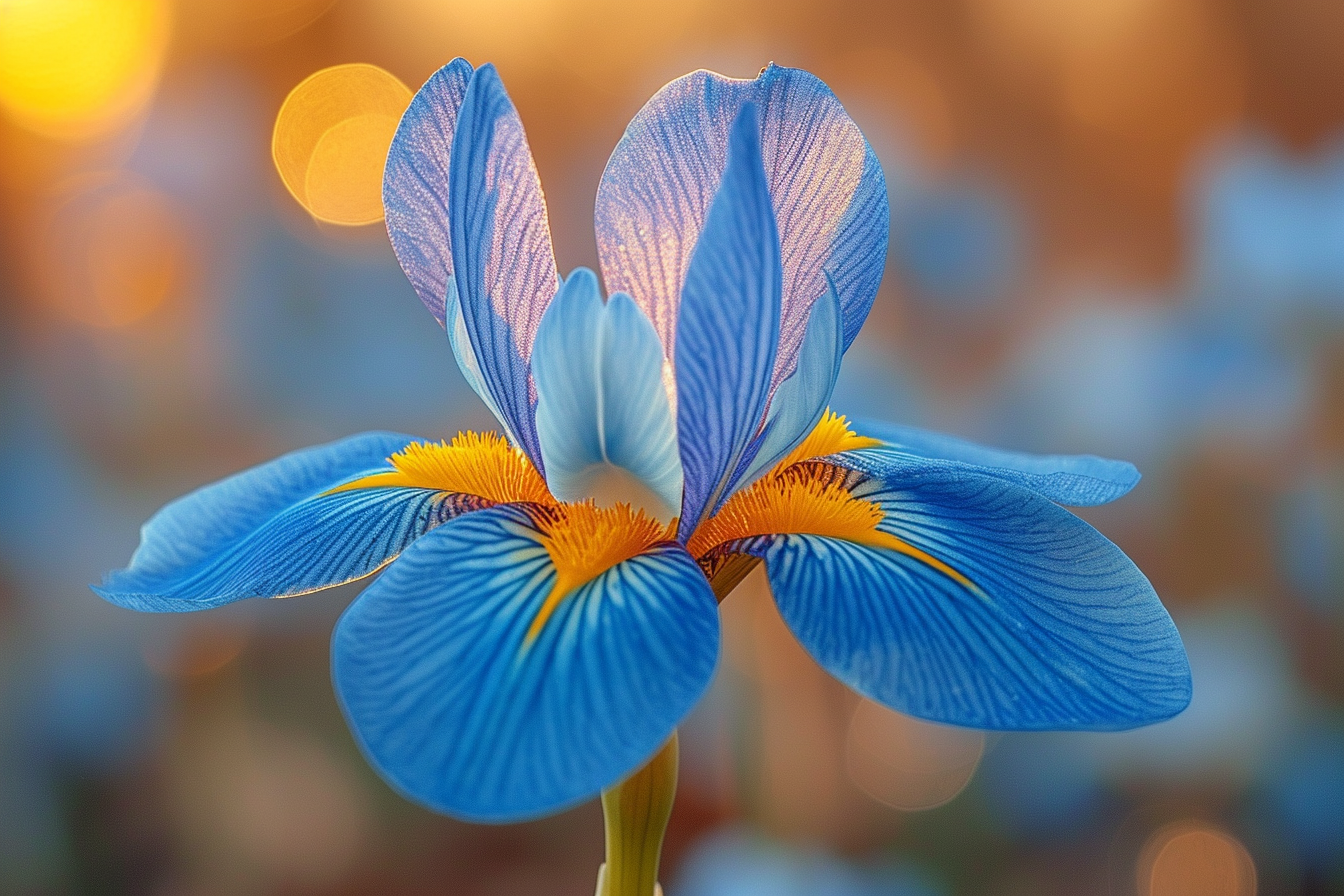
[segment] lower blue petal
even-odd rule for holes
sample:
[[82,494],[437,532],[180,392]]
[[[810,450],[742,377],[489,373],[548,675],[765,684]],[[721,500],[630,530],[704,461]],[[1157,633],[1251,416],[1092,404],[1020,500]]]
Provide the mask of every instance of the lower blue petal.
[[[954,462],[973,472],[991,476],[1029,488],[1057,503],[1072,506],[1092,506],[1108,503],[1128,493],[1141,478],[1138,470],[1131,463],[1088,455],[1034,455],[984,446],[948,435],[880,421],[861,420],[854,423],[857,434],[883,440],[888,445],[875,449],[863,449],[853,454],[845,463],[876,473],[919,457]],[[893,463],[884,463],[883,455],[896,455]]]
[[813,535],[781,535],[756,540],[745,547],[763,558],[780,612],[799,640],[826,669],[860,692],[901,712],[940,722],[989,729],[1125,729],[1169,718],[1187,706],[1191,692],[1189,667],[1178,632],[1148,581],[1121,550],[1086,523],[1030,490],[953,465],[937,466],[920,460],[886,478],[859,483],[853,494],[878,504],[885,515],[878,528],[969,579],[970,587],[924,559],[891,549]]
[[167,612],[203,609],[250,597],[289,597],[357,579],[376,571],[416,537],[468,506],[463,498],[421,488],[369,488],[326,494],[331,488],[361,476],[390,469],[386,459],[412,441],[412,437],[386,433],[367,433],[326,445],[295,452],[203,488],[165,506],[143,527],[140,545],[127,568],[109,574],[96,592],[111,602],[137,610]]
[[347,719],[372,765],[405,796],[436,810],[475,821],[508,822],[552,813],[592,797],[632,773],[660,747],[709,684],[716,663],[719,639],[717,608],[708,584],[695,562],[677,545],[661,544],[606,571],[562,600],[531,642],[527,634],[555,582],[555,569],[537,531],[519,509],[501,506],[462,517],[421,538],[351,605],[338,624],[333,641],[333,679]]

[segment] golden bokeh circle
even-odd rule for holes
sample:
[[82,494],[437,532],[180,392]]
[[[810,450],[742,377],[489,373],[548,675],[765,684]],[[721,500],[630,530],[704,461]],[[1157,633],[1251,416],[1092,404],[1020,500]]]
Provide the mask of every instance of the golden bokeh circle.
[[122,328],[137,323],[163,306],[180,301],[194,282],[196,252],[191,239],[191,228],[173,199],[143,179],[123,171],[85,173],[57,187],[30,234],[35,292],[53,312],[70,321],[100,329]]
[[382,220],[381,183],[387,152],[396,128],[412,97],[411,91],[393,75],[374,65],[355,63],[326,68],[308,77],[292,90],[277,113],[271,149],[276,168],[289,192],[315,218],[330,223],[355,226]]
[[1141,896],[1256,896],[1257,878],[1254,862],[1244,845],[1229,833],[1213,825],[1191,820],[1167,825],[1154,833],[1145,845],[1138,864],[1138,888]]
[[864,698],[856,708],[846,739],[846,768],[852,782],[874,800],[903,811],[919,811],[943,805],[961,793],[973,776],[985,751],[985,737],[982,731],[941,725],[912,718]]
[[64,140],[80,140],[101,137],[127,124],[145,107],[156,88],[169,38],[171,14],[166,0],[5,0],[0,3],[0,105],[19,126],[44,136]]

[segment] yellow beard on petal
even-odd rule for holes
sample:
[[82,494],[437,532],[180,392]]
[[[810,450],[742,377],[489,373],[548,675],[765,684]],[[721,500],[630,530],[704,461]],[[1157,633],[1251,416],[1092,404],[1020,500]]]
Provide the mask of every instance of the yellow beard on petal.
[[591,501],[560,505],[535,512],[534,519],[542,534],[542,541],[556,570],[554,585],[528,630],[526,642],[534,640],[563,599],[576,589],[620,563],[636,556],[654,544],[672,539],[675,529],[623,503],[608,507],[598,507]]
[[494,503],[524,502],[551,505],[556,503],[540,474],[520,449],[510,446],[504,438],[494,433],[461,432],[449,443],[414,442],[387,458],[394,470],[368,475],[330,490],[328,494],[366,488],[387,487],[423,488],[452,493],[473,495]]
[[767,476],[780,474],[789,467],[804,460],[831,455],[846,451],[879,446],[880,440],[856,435],[849,427],[846,417],[832,411],[828,408],[818,423],[802,442],[780,461]]
[[[945,562],[895,536],[878,528],[884,514],[880,505],[854,496],[850,491],[849,471],[835,465],[809,459],[880,444],[877,440],[856,436],[848,427],[846,419],[828,410],[812,433],[780,463],[752,485],[733,494],[720,510],[696,529],[686,545],[689,552],[703,564],[715,548],[738,540],[771,535],[801,534],[835,538],[899,553],[917,560],[977,594],[983,593],[969,578]],[[710,575],[730,555],[709,557]]]

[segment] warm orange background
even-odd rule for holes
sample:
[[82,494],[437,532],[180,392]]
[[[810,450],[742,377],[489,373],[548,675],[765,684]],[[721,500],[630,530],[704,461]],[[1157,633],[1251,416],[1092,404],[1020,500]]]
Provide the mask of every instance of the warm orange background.
[[[314,220],[284,186],[271,158],[272,130],[285,95],[316,70],[352,61],[378,66],[412,89],[454,55],[496,64],[523,118],[543,181],[561,270],[597,263],[590,215],[601,168],[628,120],[662,83],[697,67],[749,78],[768,61],[809,69],[829,83],[877,149],[891,186],[894,238],[886,277],[866,329],[847,361],[835,406],[1033,450],[1090,452],[1135,460],[1146,478],[1123,502],[1085,514],[1146,570],[1183,630],[1195,669],[1196,703],[1181,721],[1130,736],[986,736],[917,724],[861,702],[814,666],[783,627],[758,581],[725,602],[725,654],[716,688],[683,730],[683,781],[663,874],[669,896],[733,894],[764,863],[802,893],[831,873],[836,893],[991,894],[1344,893],[1344,166],[1344,7],[1332,0],[981,0],[823,3],[608,0],[0,0],[0,892],[180,894],[589,894],[601,853],[601,815],[594,804],[537,824],[488,829],[431,816],[394,796],[360,761],[329,692],[326,637],[352,590],[178,618],[139,616],[103,604],[84,587],[130,556],[140,522],[172,496],[283,451],[373,427],[438,438],[492,421],[457,373],[444,338],[397,269],[380,224],[349,228]],[[364,176],[378,122],[326,177]],[[337,195],[325,208],[367,210]]]

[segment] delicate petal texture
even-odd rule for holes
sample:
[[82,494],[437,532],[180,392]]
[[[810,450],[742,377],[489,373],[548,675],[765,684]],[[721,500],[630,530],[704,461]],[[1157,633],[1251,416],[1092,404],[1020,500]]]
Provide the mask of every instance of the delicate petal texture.
[[333,678],[347,717],[371,763],[406,796],[434,809],[473,820],[512,821],[553,812],[587,799],[624,777],[657,750],[708,685],[716,663],[719,639],[716,603],[699,567],[678,547],[665,543],[607,570],[562,601],[530,644],[525,638],[556,577],[542,539],[518,509],[498,507],[459,518],[421,539],[351,605],[337,626],[333,644]]
[[422,533],[473,504],[468,500],[425,489],[403,488],[358,489],[324,496],[326,491],[349,480],[391,468],[385,459],[413,440],[409,437],[383,433],[370,433],[288,455],[192,493],[166,506],[143,527],[141,544],[127,569],[111,573],[96,591],[109,601],[138,610],[179,611],[202,609],[250,597],[278,597],[299,594],[357,579],[376,571]]
[[829,403],[840,368],[844,348],[840,328],[840,309],[833,290],[829,290],[814,305],[793,374],[779,385],[771,399],[763,437],[748,470],[735,484],[739,488],[749,484],[780,461],[809,434],[820,420]]
[[682,285],[726,163],[731,125],[746,102],[758,105],[764,165],[782,245],[783,278],[781,336],[773,384],[778,384],[792,372],[812,304],[827,290],[827,273],[834,282],[842,314],[845,347],[853,341],[873,301],[884,266],[890,220],[885,181],[875,154],[827,86],[808,72],[769,65],[755,80],[738,80],[699,70],[662,88],[633,119],[611,156],[599,186],[596,207],[597,243],[603,276],[609,290],[629,292],[651,318],[670,356],[674,344]]
[[542,188],[519,117],[492,66],[484,65],[473,74],[459,113],[448,169],[451,244],[458,299],[465,326],[491,404],[510,435],[540,468],[541,458],[533,414],[534,396],[529,376],[529,362],[535,334],[542,315],[559,286]]
[[676,336],[677,427],[685,482],[680,532],[687,537],[706,512],[713,513],[731,491],[733,474],[751,459],[746,453],[762,421],[769,392],[779,328],[781,272],[778,240],[761,158],[755,106],[745,105],[733,128],[727,168],[687,271]]
[[445,304],[453,282],[453,266],[449,228],[449,205],[447,175],[452,141],[459,110],[473,71],[467,60],[457,58],[436,72],[417,92],[404,115],[393,138],[384,172],[383,197],[387,230],[399,262],[423,302],[442,326],[450,319]]
[[765,559],[772,588],[785,621],[820,664],[854,689],[899,711],[940,722],[990,729],[1125,729],[1169,718],[1187,705],[1191,691],[1189,667],[1177,631],[1146,578],[1119,549],[1084,522],[1030,490],[953,465],[914,459],[886,479],[860,482],[853,494],[878,504],[885,514],[878,528],[958,571],[975,585],[972,589],[911,554],[850,541],[807,535],[784,535],[753,540],[746,547]]
[[618,293],[604,304],[595,275],[587,269],[577,269],[568,279],[540,322],[532,356],[532,369],[537,391],[536,422],[550,491],[563,502],[586,499],[587,473],[593,465],[608,463],[624,468],[645,482],[670,509],[681,506],[682,471],[671,408],[663,379],[663,352],[651,323],[627,295]]
[[845,464],[880,473],[893,464],[897,468],[918,457],[956,462],[969,471],[991,476],[1029,488],[1055,502],[1071,506],[1093,506],[1110,502],[1128,493],[1141,478],[1138,470],[1131,463],[1088,455],[1035,455],[982,446],[956,437],[885,422],[862,420],[855,423],[857,433],[886,441],[889,447],[862,450],[849,456]]

